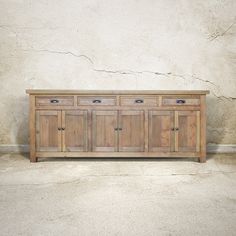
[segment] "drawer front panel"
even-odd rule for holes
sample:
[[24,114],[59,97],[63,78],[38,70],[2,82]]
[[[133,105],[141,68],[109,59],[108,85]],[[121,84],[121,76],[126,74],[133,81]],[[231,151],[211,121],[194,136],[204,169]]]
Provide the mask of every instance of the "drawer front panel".
[[97,106],[110,105],[116,105],[116,97],[111,97],[113,96],[109,97],[93,96],[79,96],[78,95],[77,100],[78,105],[93,105]]
[[165,106],[184,106],[188,105],[192,106],[196,106],[200,105],[200,99],[199,97],[183,96],[163,96],[162,99],[162,105]]
[[152,96],[154,97],[148,96],[134,96],[130,97],[126,96],[121,96],[120,100],[120,104],[126,106],[143,106],[141,105],[148,106],[158,106],[158,97]]
[[74,97],[72,96],[40,96],[36,97],[36,106],[68,106],[73,106],[74,104]]

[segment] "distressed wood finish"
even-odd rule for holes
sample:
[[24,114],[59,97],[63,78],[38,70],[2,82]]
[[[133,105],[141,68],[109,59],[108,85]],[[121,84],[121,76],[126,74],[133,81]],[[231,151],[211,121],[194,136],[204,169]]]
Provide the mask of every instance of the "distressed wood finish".
[[147,91],[141,90],[134,91],[84,90],[26,90],[30,97],[30,117],[29,121],[30,143],[30,158],[31,162],[36,162],[39,157],[123,157],[151,158],[156,157],[197,157],[201,163],[206,161],[206,107],[205,98],[208,91],[202,90],[181,91],[169,90],[151,90]]
[[61,133],[60,129],[61,125],[61,111],[36,111],[36,151],[61,151],[62,147],[61,146]]
[[69,151],[88,151],[87,145],[88,133],[88,116],[87,111],[79,110],[81,111],[74,111],[68,110],[70,111],[65,110],[67,111],[62,111],[62,140],[63,148],[62,148],[64,152]]
[[118,143],[117,130],[115,130],[118,124],[117,119],[118,112],[116,111],[92,111],[92,151],[117,151]]
[[174,151],[187,152],[199,152],[200,146],[199,140],[200,138],[200,122],[199,111],[178,111],[177,114],[178,120],[175,126],[177,130],[175,131],[177,135],[176,134],[177,142],[177,150]]
[[174,121],[173,117],[174,113],[171,111],[149,111],[149,151],[154,152],[169,152],[174,151],[174,133],[172,129],[173,127],[174,129]]
[[71,96],[37,96],[36,99],[36,105],[37,107],[44,106],[73,106],[74,104],[74,98]]
[[119,151],[122,152],[143,152],[144,150],[145,141],[144,137],[145,133],[144,128],[144,111],[119,111],[119,123],[118,127],[119,143]]

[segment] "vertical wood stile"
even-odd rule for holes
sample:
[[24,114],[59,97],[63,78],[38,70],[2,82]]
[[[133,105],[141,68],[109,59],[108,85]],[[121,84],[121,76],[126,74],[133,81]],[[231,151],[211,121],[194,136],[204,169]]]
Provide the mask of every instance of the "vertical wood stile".
[[[174,113],[174,128],[176,128],[174,129],[179,128],[179,120],[178,122],[179,113],[180,112],[176,111]],[[179,141],[178,138],[178,131],[175,130],[174,133],[174,135],[175,139],[174,137],[175,142],[174,140],[175,145],[174,145],[175,147],[174,151],[177,152],[178,152],[178,144],[179,146],[178,141]]]

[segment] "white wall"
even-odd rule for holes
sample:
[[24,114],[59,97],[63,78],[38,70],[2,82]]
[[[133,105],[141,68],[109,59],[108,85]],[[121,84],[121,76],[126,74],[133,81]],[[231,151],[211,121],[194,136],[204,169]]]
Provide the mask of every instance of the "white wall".
[[227,144],[236,144],[236,77],[236,41],[235,37],[236,27],[236,0],[111,0],[0,0],[0,144],[27,144],[28,124],[27,125],[28,105],[27,97],[25,93],[25,88],[98,89],[209,89],[212,93],[207,97],[208,129],[208,143]]

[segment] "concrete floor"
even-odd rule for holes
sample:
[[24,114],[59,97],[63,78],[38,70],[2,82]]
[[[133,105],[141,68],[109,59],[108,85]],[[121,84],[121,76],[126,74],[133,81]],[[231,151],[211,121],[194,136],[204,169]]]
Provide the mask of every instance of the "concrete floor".
[[178,159],[165,160],[161,159],[153,160],[110,160],[46,159],[35,164],[29,163],[27,155],[11,154],[0,154],[0,236],[23,235],[37,236],[41,235],[45,236],[49,235],[104,236],[124,236],[193,235],[218,235],[222,236],[229,235],[236,235],[236,154],[209,155],[207,163],[201,164],[194,160]]

